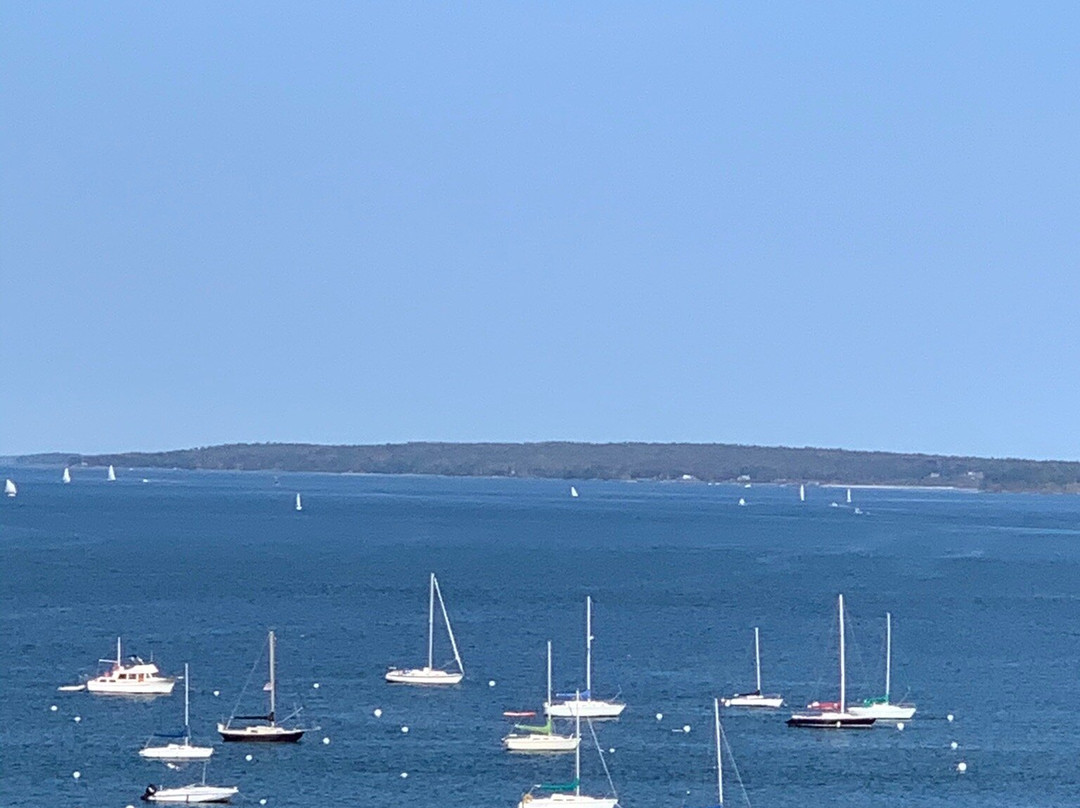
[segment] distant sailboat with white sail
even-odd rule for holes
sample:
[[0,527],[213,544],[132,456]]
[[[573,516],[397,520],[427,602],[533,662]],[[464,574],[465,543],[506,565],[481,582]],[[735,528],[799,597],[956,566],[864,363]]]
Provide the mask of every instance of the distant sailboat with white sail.
[[[439,585],[435,574],[431,572],[429,584],[428,658],[426,666],[422,668],[407,669],[393,668],[386,673],[385,678],[387,682],[401,684],[428,685],[452,685],[460,683],[464,674],[463,664],[459,652]],[[458,670],[453,672],[434,668],[434,626],[436,597],[437,598],[448,634]]]
[[300,493],[296,493],[295,500],[295,511],[301,511],[303,510]]
[[107,481],[115,481],[117,479],[114,466],[110,464],[108,468],[107,477]]
[[4,492],[6,496],[10,498],[14,498],[17,494],[17,489],[16,485],[12,479],[8,478],[5,483]]
[[71,478],[70,471],[69,467],[65,467],[63,471],[62,478],[62,482],[66,484],[71,482]]
[[570,486],[570,496],[573,498],[578,498],[579,494],[575,486],[571,485],[573,486]]
[[846,503],[851,505],[852,501],[852,495],[851,488],[847,488],[846,491]]
[[805,502],[805,497],[806,493],[804,484],[800,484],[799,492],[799,496],[800,502]]

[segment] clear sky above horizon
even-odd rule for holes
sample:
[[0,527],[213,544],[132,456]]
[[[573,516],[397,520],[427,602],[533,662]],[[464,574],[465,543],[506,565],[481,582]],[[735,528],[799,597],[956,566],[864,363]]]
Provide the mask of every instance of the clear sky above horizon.
[[165,449],[236,441],[389,442],[412,440],[704,441],[1080,459],[1080,271],[1080,7],[1073,3],[315,4],[17,3],[0,6],[0,374],[0,453]]

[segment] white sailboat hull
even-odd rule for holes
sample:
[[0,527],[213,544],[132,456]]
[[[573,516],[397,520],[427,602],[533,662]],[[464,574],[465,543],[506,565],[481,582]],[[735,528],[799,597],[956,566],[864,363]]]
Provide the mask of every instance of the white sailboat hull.
[[454,671],[446,671],[426,667],[415,669],[390,669],[385,676],[386,681],[392,683],[419,685],[454,685],[460,683],[463,678],[463,673]]
[[180,787],[156,789],[150,786],[141,799],[150,802],[182,804],[217,803],[228,802],[232,796],[238,793],[238,787],[223,787],[198,784]]
[[759,695],[749,694],[747,695],[736,695],[720,700],[724,707],[766,708],[775,709],[779,708],[783,706],[783,697],[776,695]]
[[573,752],[579,746],[579,739],[575,736],[537,733],[535,734],[510,734],[502,739],[503,746],[507,751],[522,753],[552,753]]
[[156,747],[147,747],[139,750],[139,756],[148,759],[170,761],[205,760],[210,758],[214,751],[212,747],[203,747],[171,743],[164,746]]
[[89,680],[86,684],[86,690],[93,693],[108,695],[166,695],[171,694],[175,684],[174,680],[162,678],[154,680],[139,681],[117,681],[98,678]]
[[614,808],[619,804],[615,798],[604,798],[581,795],[556,793],[554,794],[536,797],[530,794],[525,795],[518,804],[518,808]]
[[916,712],[916,707],[912,705],[898,705],[886,703],[877,703],[868,705],[850,707],[849,711],[853,716],[872,717],[879,720],[910,720]]
[[594,699],[584,699],[550,703],[545,703],[544,708],[547,715],[558,718],[573,718],[579,715],[583,718],[593,719],[618,718],[626,707],[623,703]]

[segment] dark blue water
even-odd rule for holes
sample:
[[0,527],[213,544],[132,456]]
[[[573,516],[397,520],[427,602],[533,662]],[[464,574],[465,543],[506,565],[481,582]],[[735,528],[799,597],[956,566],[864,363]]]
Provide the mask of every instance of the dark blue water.
[[[322,726],[296,747],[217,746],[207,782],[240,785],[242,804],[275,806],[382,805],[513,806],[532,782],[569,780],[573,758],[511,757],[500,750],[504,709],[538,708],[543,696],[544,641],[554,640],[557,688],[581,686],[584,596],[595,597],[595,691],[627,700],[623,721],[596,725],[622,804],[627,808],[710,804],[712,796],[710,700],[753,682],[752,626],[761,625],[766,684],[795,704],[836,695],[835,597],[845,592],[851,621],[849,682],[852,695],[875,695],[881,689],[884,611],[894,613],[894,694],[918,702],[919,714],[907,727],[839,734],[787,729],[782,714],[727,714],[724,726],[750,800],[755,806],[1017,806],[1076,805],[1080,799],[1080,735],[1074,718],[1080,698],[1080,498],[906,491],[855,491],[863,516],[828,504],[843,491],[811,488],[804,506],[791,488],[577,482],[581,498],[569,499],[567,482],[297,475],[126,471],[108,485],[101,470],[76,469],[74,484],[63,486],[58,470],[0,470],[19,481],[19,497],[0,502],[0,797],[6,806],[122,806],[136,802],[148,782],[178,784],[199,778],[199,769],[176,774],[135,754],[150,732],[179,724],[183,692],[146,702],[56,692],[112,653],[118,633],[130,652],[153,657],[170,674],[192,665],[195,740],[216,741],[213,722],[229,714],[271,627],[278,631],[281,701],[305,704],[303,719]],[[425,657],[427,574],[438,573],[468,672],[464,685],[444,691],[392,687],[381,679],[388,664],[421,664]],[[590,750],[584,757],[584,781],[592,792],[607,788],[598,757]],[[305,511],[293,512],[294,492],[303,492]],[[438,656],[451,657],[444,635],[438,636]]]

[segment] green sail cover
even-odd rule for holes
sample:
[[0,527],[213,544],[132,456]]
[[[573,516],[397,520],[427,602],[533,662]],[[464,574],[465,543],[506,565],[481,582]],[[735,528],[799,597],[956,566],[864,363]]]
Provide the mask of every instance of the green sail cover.
[[580,779],[576,779],[568,783],[560,784],[539,784],[538,788],[548,791],[567,791],[576,789],[580,783]]
[[869,707],[878,704],[888,704],[888,699],[882,695],[881,697],[869,698],[864,701],[864,706]]
[[515,724],[513,729],[534,734],[543,734],[550,735],[553,731],[553,726],[552,721],[549,717],[547,724],[540,726],[536,726],[520,724]]

